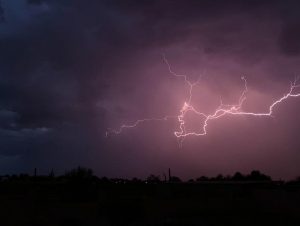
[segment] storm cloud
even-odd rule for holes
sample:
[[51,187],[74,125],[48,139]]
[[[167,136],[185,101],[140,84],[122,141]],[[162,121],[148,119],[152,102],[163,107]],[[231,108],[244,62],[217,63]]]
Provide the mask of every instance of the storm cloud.
[[118,136],[105,138],[106,128],[117,128],[123,123],[129,123],[141,118],[177,114],[186,98],[187,89],[182,80],[171,76],[161,54],[166,55],[175,72],[187,74],[192,81],[202,74],[202,80],[195,94],[195,102],[198,108],[208,113],[217,107],[220,95],[226,103],[235,102],[243,87],[240,77],[246,74],[249,86],[249,98],[245,104],[246,109],[262,111],[275,99],[287,92],[291,80],[299,73],[300,57],[300,22],[298,1],[253,1],[165,0],[100,1],[16,0],[1,0],[0,12],[0,156],[6,164],[0,164],[2,172],[29,171],[36,167],[45,173],[53,169],[59,172],[80,165],[91,166],[99,176],[144,177],[151,173],[161,174],[171,167],[175,173],[184,178],[202,175],[227,174],[238,170],[244,172],[259,169],[276,178],[292,178],[298,176],[300,155],[298,138],[300,103],[298,99],[293,99],[276,108],[275,117],[270,119],[260,119],[245,117],[228,117],[212,123],[206,137],[194,137],[186,139],[181,150],[173,133],[179,127],[175,120],[162,123],[147,123]]

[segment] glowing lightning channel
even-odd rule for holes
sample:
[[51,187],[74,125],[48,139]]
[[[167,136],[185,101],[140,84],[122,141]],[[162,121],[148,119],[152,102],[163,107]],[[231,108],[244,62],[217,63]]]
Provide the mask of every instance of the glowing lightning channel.
[[[190,136],[203,136],[207,134],[207,128],[209,121],[218,119],[226,115],[242,115],[255,116],[262,117],[260,116],[270,117],[272,116],[274,107],[279,104],[286,100],[290,97],[300,97],[300,92],[295,92],[296,88],[300,87],[300,84],[297,84],[299,77],[295,78],[294,82],[291,82],[289,92],[273,102],[269,107],[268,111],[259,113],[243,111],[242,106],[246,99],[246,95],[248,91],[247,80],[243,75],[241,78],[244,83],[244,88],[238,100],[238,104],[228,105],[223,104],[222,99],[220,100],[220,104],[215,111],[211,114],[206,114],[195,109],[191,103],[192,99],[193,88],[198,85],[201,77],[200,76],[196,82],[192,82],[188,79],[187,75],[175,73],[172,69],[171,66],[165,56],[163,54],[163,59],[167,66],[170,73],[171,74],[176,77],[182,77],[189,88],[189,94],[187,99],[180,110],[180,114],[176,116],[165,116],[161,118],[152,118],[140,119],[131,124],[124,124],[120,126],[117,130],[110,129],[106,132],[106,136],[108,136],[112,133],[119,134],[124,131],[122,130],[136,127],[140,124],[149,121],[165,121],[172,118],[177,118],[179,125],[179,131],[175,131],[174,134],[176,137],[180,139],[180,143],[181,145],[185,137]],[[202,132],[187,132],[185,126],[185,117],[188,112],[192,112],[199,116],[204,117],[204,122],[202,128]]]
[[[300,87],[300,85],[297,84],[298,78],[297,78],[291,83],[289,92],[280,98],[274,101],[269,107],[268,112],[257,113],[253,112],[246,112],[242,110],[242,105],[246,99],[246,93],[248,92],[247,83],[245,77],[240,78],[244,81],[245,87],[239,99],[239,103],[235,105],[224,105],[222,102],[213,114],[207,115],[203,113],[196,110],[193,106],[186,103],[184,105],[180,112],[182,113],[178,117],[180,124],[180,131],[174,132],[175,136],[179,138],[182,137],[186,137],[192,135],[197,136],[206,135],[207,131],[206,129],[210,120],[218,119],[228,114],[234,115],[238,115],[261,116],[272,116],[273,110],[275,106],[284,101],[290,97],[300,97],[300,93],[294,93],[295,88]],[[184,125],[185,124],[184,117],[188,111],[190,111],[204,117],[203,132],[199,133],[195,132],[185,132]]]
[[136,120],[134,123],[130,124],[124,124],[119,127],[119,129],[114,129],[108,128],[105,135],[107,137],[112,133],[116,134],[117,135],[121,133],[124,129],[128,129],[133,128],[137,126],[141,123],[143,123],[149,121],[166,121],[170,118],[176,118],[176,116],[164,116],[166,117],[158,118],[148,118]]

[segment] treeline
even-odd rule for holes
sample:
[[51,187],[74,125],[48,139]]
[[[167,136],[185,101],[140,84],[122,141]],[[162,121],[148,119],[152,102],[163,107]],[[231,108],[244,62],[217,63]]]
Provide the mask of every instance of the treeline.
[[[252,181],[272,181],[272,178],[269,176],[264,174],[257,170],[253,170],[250,174],[244,175],[240,172],[236,172],[233,176],[230,175],[224,176],[221,174],[215,177],[212,177],[202,176],[195,179],[191,179],[185,182],[191,183],[204,182],[208,182],[237,181],[241,182]],[[147,178],[147,180],[145,181],[152,182],[159,182],[161,181],[159,176],[151,175]],[[168,182],[182,182],[180,178],[175,176],[173,176],[168,179]]]
[[[195,179],[190,179],[186,181],[181,180],[178,176],[169,176],[169,179],[164,176],[163,180],[160,176],[152,174],[145,179],[144,180],[136,178],[131,179],[115,178],[110,178],[104,177],[100,178],[94,175],[93,171],[91,169],[83,167],[78,167],[66,172],[64,175],[56,176],[52,170],[49,175],[37,175],[36,169],[34,175],[23,174],[15,175],[8,175],[0,176],[0,182],[7,181],[32,181],[36,180],[41,181],[56,181],[77,182],[81,183],[88,182],[100,182],[105,183],[124,184],[128,183],[143,184],[174,183],[192,183],[215,182],[272,182],[272,178],[269,176],[264,174],[257,170],[253,170],[250,174],[245,175],[237,171],[234,175],[231,175],[224,176],[220,174],[214,177],[201,176]],[[300,184],[300,177],[295,180],[286,182],[287,183]]]

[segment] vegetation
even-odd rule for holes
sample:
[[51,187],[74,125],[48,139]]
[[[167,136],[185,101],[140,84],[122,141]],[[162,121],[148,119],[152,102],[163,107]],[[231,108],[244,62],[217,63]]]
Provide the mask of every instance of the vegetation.
[[178,177],[170,175],[162,180],[159,175],[150,175],[144,180],[136,178],[131,179],[109,178],[99,178],[94,175],[92,170],[82,167],[78,167],[60,176],[55,176],[53,170],[46,176],[38,175],[36,169],[34,175],[30,176],[25,174],[0,176],[0,198],[1,202],[0,209],[1,225],[16,225],[21,226],[30,225],[34,226],[39,225],[85,226],[92,225],[220,225],[241,225],[245,226],[256,225],[300,225],[299,203],[300,191],[300,178],[289,182],[272,181],[270,177],[258,171],[254,171],[246,175],[238,172],[230,176],[219,175],[212,177],[201,176],[195,179],[183,181]]

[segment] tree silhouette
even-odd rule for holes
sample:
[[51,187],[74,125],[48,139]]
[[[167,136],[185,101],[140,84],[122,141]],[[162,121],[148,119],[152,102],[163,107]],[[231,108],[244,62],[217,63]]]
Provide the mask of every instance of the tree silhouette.
[[160,183],[161,182],[160,177],[152,174],[148,176],[146,181],[149,183]]
[[71,181],[83,182],[92,181],[94,178],[93,171],[90,169],[82,167],[79,166],[79,167],[70,171],[65,174],[65,177]]
[[236,172],[232,178],[232,180],[237,181],[241,181],[245,180],[245,176],[239,172]]
[[173,177],[170,177],[170,182],[177,183],[178,183],[182,182],[180,178],[175,176],[171,176]]
[[220,181],[224,180],[224,176],[221,174],[220,174],[216,177],[215,178],[216,181]]
[[209,179],[209,178],[205,176],[202,176],[196,179],[197,182],[205,181],[208,181]]
[[248,177],[249,180],[258,181],[271,181],[271,177],[261,173],[261,172],[257,170],[253,170]]

